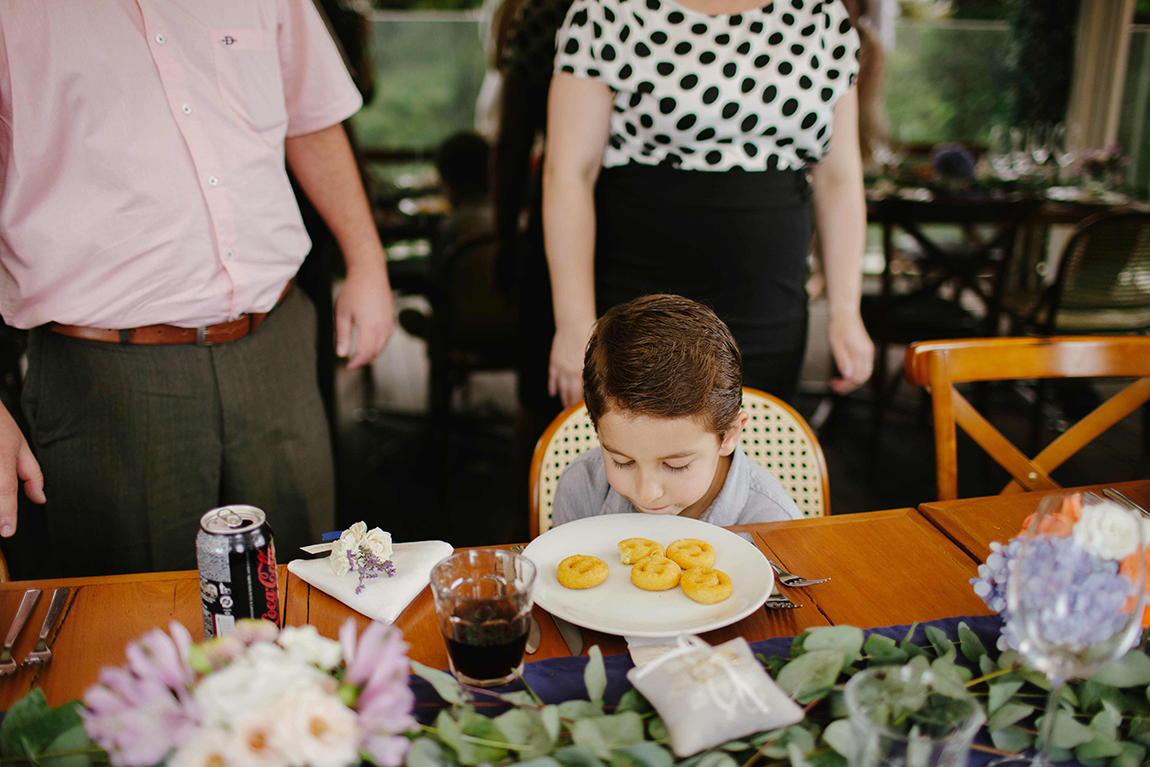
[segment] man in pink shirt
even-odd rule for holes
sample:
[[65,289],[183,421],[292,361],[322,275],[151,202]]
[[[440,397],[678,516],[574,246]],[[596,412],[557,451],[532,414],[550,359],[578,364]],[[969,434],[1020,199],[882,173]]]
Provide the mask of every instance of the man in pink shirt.
[[282,551],[311,540],[335,522],[331,450],[315,378],[314,309],[290,281],[310,248],[284,165],[285,159],[343,249],[348,275],[336,302],[336,351],[357,369],[379,354],[394,325],[384,254],[341,122],[363,104],[311,0],[108,0],[87,4],[7,0],[0,6],[0,314],[9,325],[31,329],[23,404],[35,451],[30,450],[7,411],[0,412],[0,536],[15,532],[18,485],[37,503],[46,501],[51,541],[68,573],[89,573],[194,567],[194,537],[201,512],[221,503],[251,503],[265,508]]

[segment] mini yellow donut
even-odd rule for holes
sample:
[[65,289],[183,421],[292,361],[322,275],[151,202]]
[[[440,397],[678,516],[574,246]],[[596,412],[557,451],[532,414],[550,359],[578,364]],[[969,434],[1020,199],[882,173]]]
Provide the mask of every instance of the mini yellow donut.
[[618,546],[622,564],[633,564],[650,555],[664,556],[664,549],[662,545],[654,541],[643,538],[630,538],[619,542]]
[[684,571],[680,580],[680,585],[688,597],[697,602],[704,604],[712,604],[720,602],[726,599],[731,595],[733,587],[730,577],[724,572],[708,567],[701,567]]
[[557,574],[560,584],[567,588],[576,589],[582,589],[591,588],[600,584],[608,577],[609,568],[606,562],[596,557],[587,555],[574,555],[566,558],[559,564]]
[[642,589],[652,591],[661,591],[670,589],[678,585],[682,571],[679,565],[662,555],[651,555],[636,562],[631,571],[631,580],[633,584]]
[[673,542],[666,548],[666,556],[677,563],[685,570],[702,567],[710,567],[714,565],[715,559],[715,552],[711,545],[701,540],[695,539],[681,539]]

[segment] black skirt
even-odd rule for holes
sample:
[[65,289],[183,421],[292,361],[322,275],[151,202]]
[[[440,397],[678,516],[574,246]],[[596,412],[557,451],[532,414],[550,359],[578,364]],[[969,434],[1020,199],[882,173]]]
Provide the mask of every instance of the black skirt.
[[597,232],[595,262],[597,310],[600,315],[608,308],[640,296],[655,293],[675,293],[708,304],[731,329],[744,356],[744,383],[787,399],[793,394],[802,362],[807,326],[807,297],[805,288],[812,231],[811,194],[804,171],[720,172],[685,171],[662,166],[631,165],[602,169],[596,189]]

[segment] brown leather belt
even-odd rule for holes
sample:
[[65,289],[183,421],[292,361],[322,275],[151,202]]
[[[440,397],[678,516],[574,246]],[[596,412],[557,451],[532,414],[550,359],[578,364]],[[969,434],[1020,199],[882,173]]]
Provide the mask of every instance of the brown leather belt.
[[[197,328],[190,328],[161,324],[125,329],[107,329],[50,323],[48,327],[52,332],[74,338],[112,343],[152,345],[187,344],[213,345],[234,341],[255,331],[270,312],[259,312],[242,315],[234,320]],[[290,279],[276,302],[277,306],[284,299],[292,284]]]

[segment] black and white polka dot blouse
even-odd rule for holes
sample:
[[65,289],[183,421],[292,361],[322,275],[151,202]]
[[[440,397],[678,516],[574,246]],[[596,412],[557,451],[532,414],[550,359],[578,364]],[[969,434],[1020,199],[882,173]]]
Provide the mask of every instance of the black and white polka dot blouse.
[[604,81],[615,93],[609,140],[603,159],[604,168],[635,162],[650,165],[666,163],[687,170],[722,171],[738,167],[746,170],[801,169],[823,158],[831,140],[833,108],[857,75],[858,38],[842,0],[779,0],[740,14],[712,16],[685,8],[675,0],[575,0],[556,38],[555,71]]

